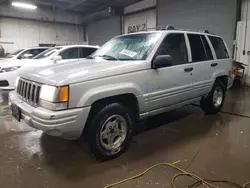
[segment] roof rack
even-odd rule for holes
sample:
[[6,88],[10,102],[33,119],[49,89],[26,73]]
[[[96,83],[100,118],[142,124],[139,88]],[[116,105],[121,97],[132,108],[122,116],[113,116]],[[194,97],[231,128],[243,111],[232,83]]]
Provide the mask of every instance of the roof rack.
[[189,29],[184,29],[178,28],[178,29],[173,27],[172,25],[168,25],[164,27],[157,27],[144,29],[143,31],[156,30],[181,30],[188,31],[201,32],[209,34],[213,34],[211,33],[207,30],[202,30],[204,31],[199,30]]
[[168,24],[165,28],[165,30],[175,30],[175,28],[173,26],[169,25]]

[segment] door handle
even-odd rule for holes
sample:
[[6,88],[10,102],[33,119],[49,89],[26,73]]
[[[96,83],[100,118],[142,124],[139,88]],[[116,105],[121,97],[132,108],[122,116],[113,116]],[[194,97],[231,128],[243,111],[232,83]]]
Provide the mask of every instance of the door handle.
[[213,63],[212,62],[211,67],[214,67],[218,65],[218,63]]
[[190,72],[194,69],[191,67],[189,68],[185,68],[184,71],[186,72]]

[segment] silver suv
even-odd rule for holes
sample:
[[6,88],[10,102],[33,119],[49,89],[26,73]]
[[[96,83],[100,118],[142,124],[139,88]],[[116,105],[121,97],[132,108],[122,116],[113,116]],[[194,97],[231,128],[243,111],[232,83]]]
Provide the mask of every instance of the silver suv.
[[54,65],[21,74],[18,84],[17,89],[9,94],[10,105],[13,115],[18,121],[22,120],[32,127],[39,129],[50,135],[63,137],[69,139],[86,138],[91,150],[97,159],[106,160],[116,157],[125,151],[131,143],[135,122],[179,107],[200,101],[202,109],[207,113],[212,114],[219,112],[223,105],[228,84],[228,80],[231,75],[232,60],[224,41],[221,37],[205,32],[184,31],[172,29],[134,33],[113,38],[87,59],[70,63]]

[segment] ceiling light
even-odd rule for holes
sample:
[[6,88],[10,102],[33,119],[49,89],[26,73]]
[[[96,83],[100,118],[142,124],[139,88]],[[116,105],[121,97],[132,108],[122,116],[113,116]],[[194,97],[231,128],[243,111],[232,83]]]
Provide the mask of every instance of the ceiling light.
[[37,6],[29,3],[17,2],[12,2],[12,6],[18,7],[21,8],[29,9],[33,9],[33,10],[37,8]]

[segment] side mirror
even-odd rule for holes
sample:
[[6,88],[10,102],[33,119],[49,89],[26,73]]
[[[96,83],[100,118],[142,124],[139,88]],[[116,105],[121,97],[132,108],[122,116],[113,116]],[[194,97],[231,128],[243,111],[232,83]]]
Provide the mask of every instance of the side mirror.
[[62,60],[62,56],[57,55],[57,56],[54,57],[53,60],[54,63],[58,63],[56,62]]
[[152,68],[155,69],[166,67],[168,67],[172,66],[172,56],[168,55],[161,55],[157,56],[153,62]]

